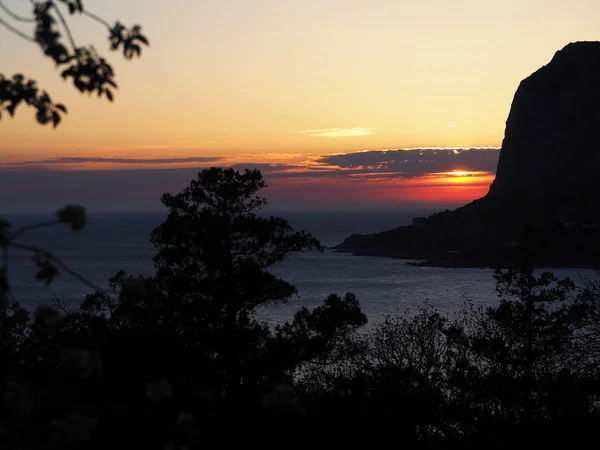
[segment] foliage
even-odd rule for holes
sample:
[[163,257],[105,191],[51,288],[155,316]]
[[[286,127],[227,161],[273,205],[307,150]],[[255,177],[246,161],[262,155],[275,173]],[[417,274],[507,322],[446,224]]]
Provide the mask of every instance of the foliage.
[[[142,33],[139,25],[128,28],[118,21],[113,25],[84,8],[83,0],[46,0],[32,2],[32,17],[20,17],[0,1],[0,24],[16,35],[39,46],[46,57],[50,58],[61,71],[62,79],[71,80],[76,89],[83,93],[96,93],[99,97],[103,95],[112,102],[114,95],[112,89],[117,89],[112,66],[90,45],[86,47],[77,45],[69,27],[66,14],[61,8],[66,7],[69,16],[86,16],[108,28],[108,38],[111,51],[122,51],[124,56],[128,61],[141,54],[142,45],[150,45],[147,39]],[[0,118],[3,110],[7,111],[11,117],[21,102],[36,109],[36,120],[42,125],[50,123],[55,127],[59,124],[62,118],[61,114],[67,112],[67,108],[62,104],[55,104],[46,91],[40,90],[35,80],[28,80],[21,74],[15,74],[11,78],[0,73]],[[33,36],[28,36],[11,23],[30,23],[35,25]]]
[[[120,272],[109,280],[110,289],[88,296],[76,310],[39,306],[32,314],[11,301],[0,313],[0,384],[5,394],[0,410],[0,436],[4,448],[207,448],[228,447],[267,448],[502,448],[578,448],[592,439],[599,416],[596,400],[600,394],[598,348],[598,283],[590,281],[580,289],[570,280],[535,271],[528,261],[495,274],[499,303],[486,308],[476,306],[468,297],[461,313],[445,317],[427,303],[417,310],[387,317],[367,333],[361,328],[368,322],[355,295],[330,295],[316,309],[300,308],[288,322],[271,328],[255,319],[255,308],[286,301],[296,288],[270,274],[268,269],[293,251],[321,249],[317,241],[307,233],[297,232],[282,218],[259,216],[258,211],[267,201],[258,194],[265,185],[259,171],[203,170],[181,193],[162,197],[170,215],[150,236],[157,248],[155,276],[137,277]],[[74,231],[84,224],[81,208],[67,207],[58,212],[55,223],[69,224]],[[7,224],[3,233],[6,248],[15,242]]]
[[578,291],[570,279],[561,279],[550,273],[534,274],[532,265],[524,264],[495,274],[500,301],[495,307],[479,308],[467,299],[464,309],[453,318],[442,316],[427,304],[412,314],[389,316],[366,337],[367,345],[359,355],[331,366],[313,367],[302,376],[297,385],[315,406],[315,414],[323,420],[333,415],[364,428],[367,435],[354,435],[345,446],[364,438],[355,448],[394,448],[402,444],[415,448],[522,448],[526,446],[553,448],[586,442],[593,432],[592,422],[599,418],[595,400],[599,394],[597,380],[599,363],[594,346],[598,321],[593,313],[598,297],[595,283],[589,283],[585,289]]

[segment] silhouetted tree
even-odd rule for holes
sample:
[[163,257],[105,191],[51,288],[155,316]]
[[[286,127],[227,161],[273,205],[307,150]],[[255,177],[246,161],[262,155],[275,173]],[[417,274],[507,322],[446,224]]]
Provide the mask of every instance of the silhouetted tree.
[[[139,24],[128,29],[118,21],[113,25],[84,8],[83,0],[46,0],[32,2],[32,15],[25,18],[14,13],[4,2],[0,1],[0,25],[20,38],[38,45],[46,56],[50,58],[61,71],[63,79],[71,79],[75,87],[82,93],[96,93],[99,97],[103,95],[112,102],[113,98],[112,88],[118,88],[115,82],[113,69],[104,58],[99,55],[93,46],[81,46],[77,44],[68,24],[67,11],[62,11],[63,7],[67,9],[70,16],[85,16],[98,22],[107,28],[110,47],[112,51],[122,50],[124,57],[129,60],[141,55],[142,45],[148,45],[148,40],[142,33]],[[39,89],[35,80],[27,80],[25,76],[18,74],[8,77],[0,72],[0,118],[4,109],[12,117],[18,105],[24,103],[36,109],[36,119],[42,125],[52,123],[55,128],[61,120],[61,113],[67,113],[65,105],[54,103],[47,92]],[[35,25],[33,36],[21,31],[16,24]]]
[[[575,311],[570,300],[574,298],[574,283],[568,278],[559,278],[549,272],[534,274],[533,264],[526,261],[517,267],[495,271],[496,287],[500,300],[497,306],[477,309],[470,305],[463,311],[459,324],[458,345],[467,351],[468,363],[461,368],[462,373],[456,372],[453,376],[470,389],[474,409],[473,414],[479,417],[478,429],[480,445],[489,445],[493,442],[514,445],[535,442],[543,437],[535,427],[548,423],[550,411],[550,400],[549,391],[559,378],[578,378],[577,360],[572,359],[573,339],[577,326]],[[469,381],[463,376],[472,373]]]
[[170,211],[165,222],[153,231],[151,239],[159,251],[154,259],[157,267],[156,281],[165,292],[171,313],[176,315],[169,318],[183,328],[202,330],[210,335],[211,342],[221,344],[221,353],[226,359],[228,393],[235,391],[241,380],[240,361],[244,360],[243,348],[250,340],[264,334],[252,316],[260,305],[282,303],[297,291],[293,286],[268,272],[267,268],[283,260],[291,252],[321,248],[319,242],[308,233],[295,232],[285,219],[273,217],[261,217],[256,214],[268,201],[257,193],[266,186],[259,170],[247,170],[242,173],[232,169],[210,168],[200,172],[180,194],[165,194],[161,200]]

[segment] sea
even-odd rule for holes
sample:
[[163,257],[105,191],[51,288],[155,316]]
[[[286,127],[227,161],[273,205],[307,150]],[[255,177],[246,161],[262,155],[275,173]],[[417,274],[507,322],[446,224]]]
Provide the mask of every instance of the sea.
[[[369,320],[368,329],[379,323],[388,315],[413,313],[426,302],[441,313],[451,315],[459,311],[467,298],[477,305],[492,305],[498,302],[492,269],[419,267],[408,265],[408,260],[354,255],[335,251],[331,248],[353,233],[373,233],[409,224],[413,217],[434,212],[419,210],[365,210],[319,211],[272,211],[267,214],[286,218],[295,229],[309,232],[316,236],[326,248],[323,252],[303,252],[292,254],[284,261],[271,267],[270,272],[296,286],[298,293],[286,303],[260,308],[256,317],[273,325],[284,323],[301,307],[316,308],[330,294],[345,295],[348,291],[355,294]],[[122,269],[132,275],[154,275],[153,257],[156,251],[149,239],[151,231],[166,218],[166,213],[91,213],[85,230],[74,232],[63,224],[30,231],[20,237],[19,242],[51,251],[66,265],[97,286],[107,288],[109,278]],[[51,303],[55,298],[74,309],[93,289],[67,273],[61,273],[56,280],[47,287],[35,279],[35,266],[29,253],[13,249],[9,254],[9,278],[14,296],[25,308],[34,309],[38,304]],[[577,283],[599,278],[594,271],[586,269],[552,269],[558,276],[570,276]],[[29,214],[4,217],[17,227],[53,219],[51,215]]]

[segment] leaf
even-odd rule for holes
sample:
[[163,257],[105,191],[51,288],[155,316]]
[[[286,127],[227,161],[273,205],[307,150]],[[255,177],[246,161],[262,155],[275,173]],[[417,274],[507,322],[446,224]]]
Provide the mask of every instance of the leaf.
[[49,122],[50,118],[46,113],[46,111],[40,108],[36,114],[36,118],[38,122],[39,123],[43,125],[47,124]]
[[113,96],[112,92],[108,89],[106,89],[105,92],[106,96],[109,100],[110,101],[112,102],[113,100]]
[[75,205],[68,205],[61,209],[57,212],[57,216],[60,222],[66,223],[70,225],[73,231],[80,231],[85,227],[87,219],[86,218],[85,208],[81,206]]
[[44,282],[46,287],[58,276],[59,272],[57,267],[44,255],[36,254],[33,259],[38,269],[36,273],[36,279]]
[[62,104],[58,104],[54,106],[56,107],[55,108],[65,113],[67,113],[67,111],[66,107]]
[[149,42],[145,36],[141,35],[138,35],[136,36],[137,40],[138,40],[148,46],[149,46]]
[[52,117],[53,127],[56,128],[56,126],[60,123],[61,119],[60,115],[55,111],[52,112]]

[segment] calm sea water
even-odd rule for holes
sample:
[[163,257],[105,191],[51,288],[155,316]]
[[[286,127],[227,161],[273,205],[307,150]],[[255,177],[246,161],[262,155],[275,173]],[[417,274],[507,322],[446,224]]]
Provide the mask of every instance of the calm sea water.
[[[371,323],[376,323],[388,314],[415,308],[425,300],[444,313],[451,313],[461,308],[466,295],[476,303],[491,304],[497,301],[492,270],[418,267],[407,265],[405,260],[374,257],[360,257],[327,250],[323,253],[308,252],[291,255],[288,260],[273,267],[272,272],[295,285],[299,292],[287,304],[261,309],[258,316],[272,323],[280,323],[288,319],[302,306],[317,307],[329,293],[344,294],[349,291],[356,294]],[[22,242],[43,247],[54,252],[64,262],[96,285],[107,287],[109,277],[122,269],[133,275],[152,275],[154,271],[152,257],[155,251],[149,240],[150,231],[164,220],[164,214],[91,214],[89,224],[83,232],[73,233],[61,226],[29,232],[22,237]],[[352,233],[372,233],[410,223],[411,218],[424,211],[392,211],[298,212],[273,212],[287,219],[297,229],[303,229],[312,233],[326,246],[333,246]],[[76,304],[92,290],[67,274],[62,274],[48,289],[35,280],[34,266],[29,254],[13,251],[10,255],[9,276],[15,296],[25,306],[31,308],[56,296]],[[589,270],[556,269],[556,273],[562,276],[570,276],[577,280],[596,275]],[[7,217],[17,224],[35,223],[50,216],[31,215]]]

